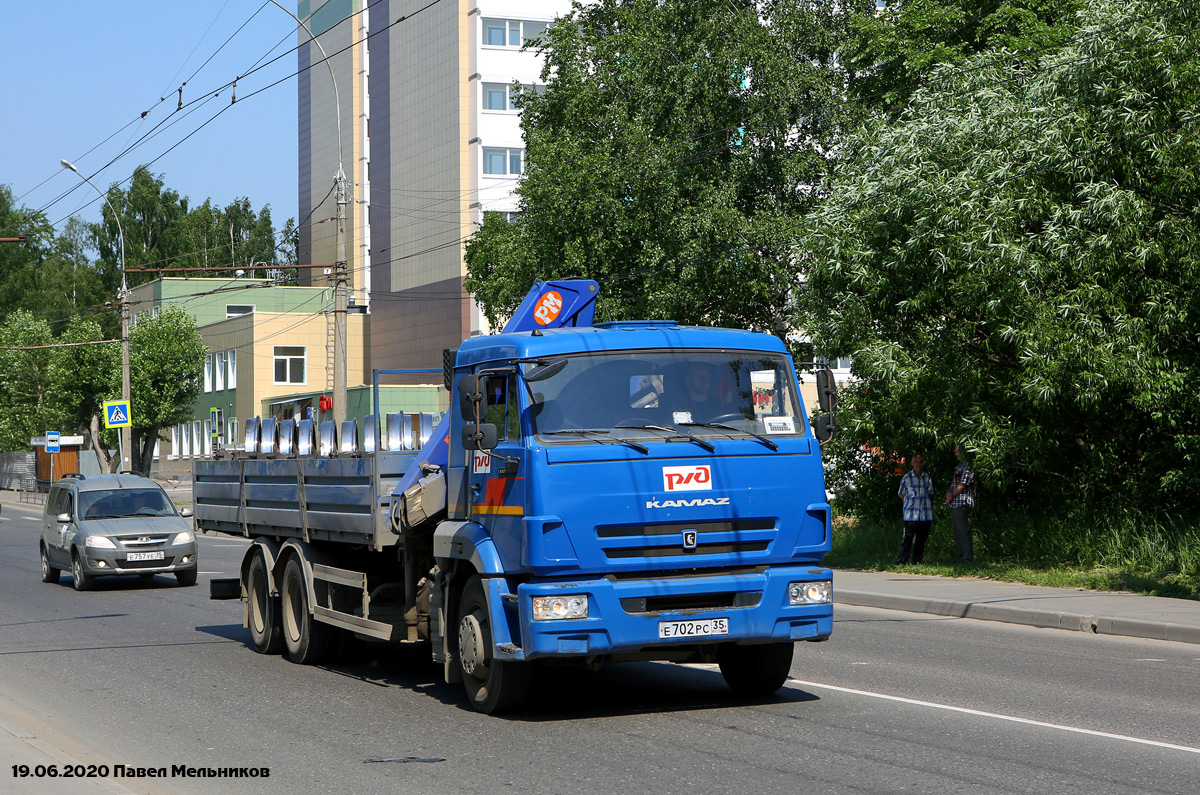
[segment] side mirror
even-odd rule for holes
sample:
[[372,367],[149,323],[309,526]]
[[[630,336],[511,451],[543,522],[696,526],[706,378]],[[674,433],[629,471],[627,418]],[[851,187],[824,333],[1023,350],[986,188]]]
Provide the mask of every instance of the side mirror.
[[461,419],[469,421],[474,420],[476,416],[475,411],[475,406],[485,400],[489,386],[489,379],[485,376],[478,376],[466,375],[459,380],[459,400]]
[[836,426],[833,414],[822,414],[813,419],[813,431],[815,436],[820,444],[828,441],[833,437],[836,430]]
[[822,412],[832,414],[836,412],[837,396],[836,382],[831,371],[827,368],[823,368],[816,371],[815,378],[819,406]]
[[495,424],[485,423],[467,423],[462,430],[462,439],[463,447],[468,450],[490,450],[496,448],[498,441],[498,432]]
[[65,512],[57,515],[56,517],[56,521],[61,524],[67,524],[71,522],[71,517],[70,513]]
[[185,507],[180,510],[180,516],[184,518],[188,518],[193,516],[193,509],[190,507]]

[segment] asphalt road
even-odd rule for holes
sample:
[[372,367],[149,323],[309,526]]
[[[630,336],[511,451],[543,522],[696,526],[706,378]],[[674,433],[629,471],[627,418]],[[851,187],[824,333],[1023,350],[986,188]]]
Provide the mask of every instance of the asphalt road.
[[[173,578],[101,580],[95,592],[75,593],[66,574],[57,586],[39,582],[35,514],[6,506],[0,525],[0,717],[10,725],[36,727],[40,737],[79,761],[154,767],[267,767],[266,780],[111,779],[105,784],[135,792],[336,792],[737,793],[854,792],[1191,793],[1200,791],[1200,653],[1195,645],[1100,636],[838,605],[832,641],[798,646],[790,684],[775,699],[751,703],[735,701],[714,668],[660,664],[616,665],[594,673],[550,669],[539,673],[539,692],[527,713],[513,718],[484,717],[468,709],[458,687],[445,686],[422,653],[389,654],[309,668],[252,653],[238,602],[208,601],[207,579],[234,573],[244,544],[236,539],[201,535],[201,578],[198,587],[177,588]],[[12,760],[1,759],[0,792],[64,793],[64,782],[12,778]]]

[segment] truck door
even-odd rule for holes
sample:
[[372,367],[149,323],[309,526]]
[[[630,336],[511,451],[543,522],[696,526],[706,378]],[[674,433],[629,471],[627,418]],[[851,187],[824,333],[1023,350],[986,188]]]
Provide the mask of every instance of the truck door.
[[497,426],[498,443],[495,449],[470,451],[468,478],[471,519],[487,528],[503,554],[514,551],[519,554],[521,520],[524,515],[524,477],[525,465],[516,375],[491,379],[487,401],[485,421]]

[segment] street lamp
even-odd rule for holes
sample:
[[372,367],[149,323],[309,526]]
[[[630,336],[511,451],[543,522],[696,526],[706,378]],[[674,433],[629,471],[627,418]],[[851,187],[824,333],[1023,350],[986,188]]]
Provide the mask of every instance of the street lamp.
[[[131,396],[129,318],[128,290],[126,281],[124,237],[119,215],[105,194],[69,161],[63,158],[60,162],[62,167],[73,172],[100,194],[112,212],[118,228],[120,249],[121,288],[119,298],[121,309],[122,377],[122,398],[129,406],[132,415]],[[119,429],[120,448],[119,455],[123,465],[127,453],[132,458],[131,429],[128,424]]]

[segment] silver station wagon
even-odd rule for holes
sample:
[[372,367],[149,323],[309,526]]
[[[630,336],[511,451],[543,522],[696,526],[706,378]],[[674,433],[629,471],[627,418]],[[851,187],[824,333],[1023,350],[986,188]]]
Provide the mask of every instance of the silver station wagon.
[[135,474],[105,475],[88,477],[74,472],[52,484],[43,516],[40,547],[42,580],[49,583],[58,582],[62,570],[70,571],[76,591],[93,588],[97,576],[116,575],[137,575],[148,580],[157,574],[174,574],[180,586],[193,586],[197,580],[197,544],[187,518],[192,515],[191,509],[177,510],[168,495],[154,481]]

